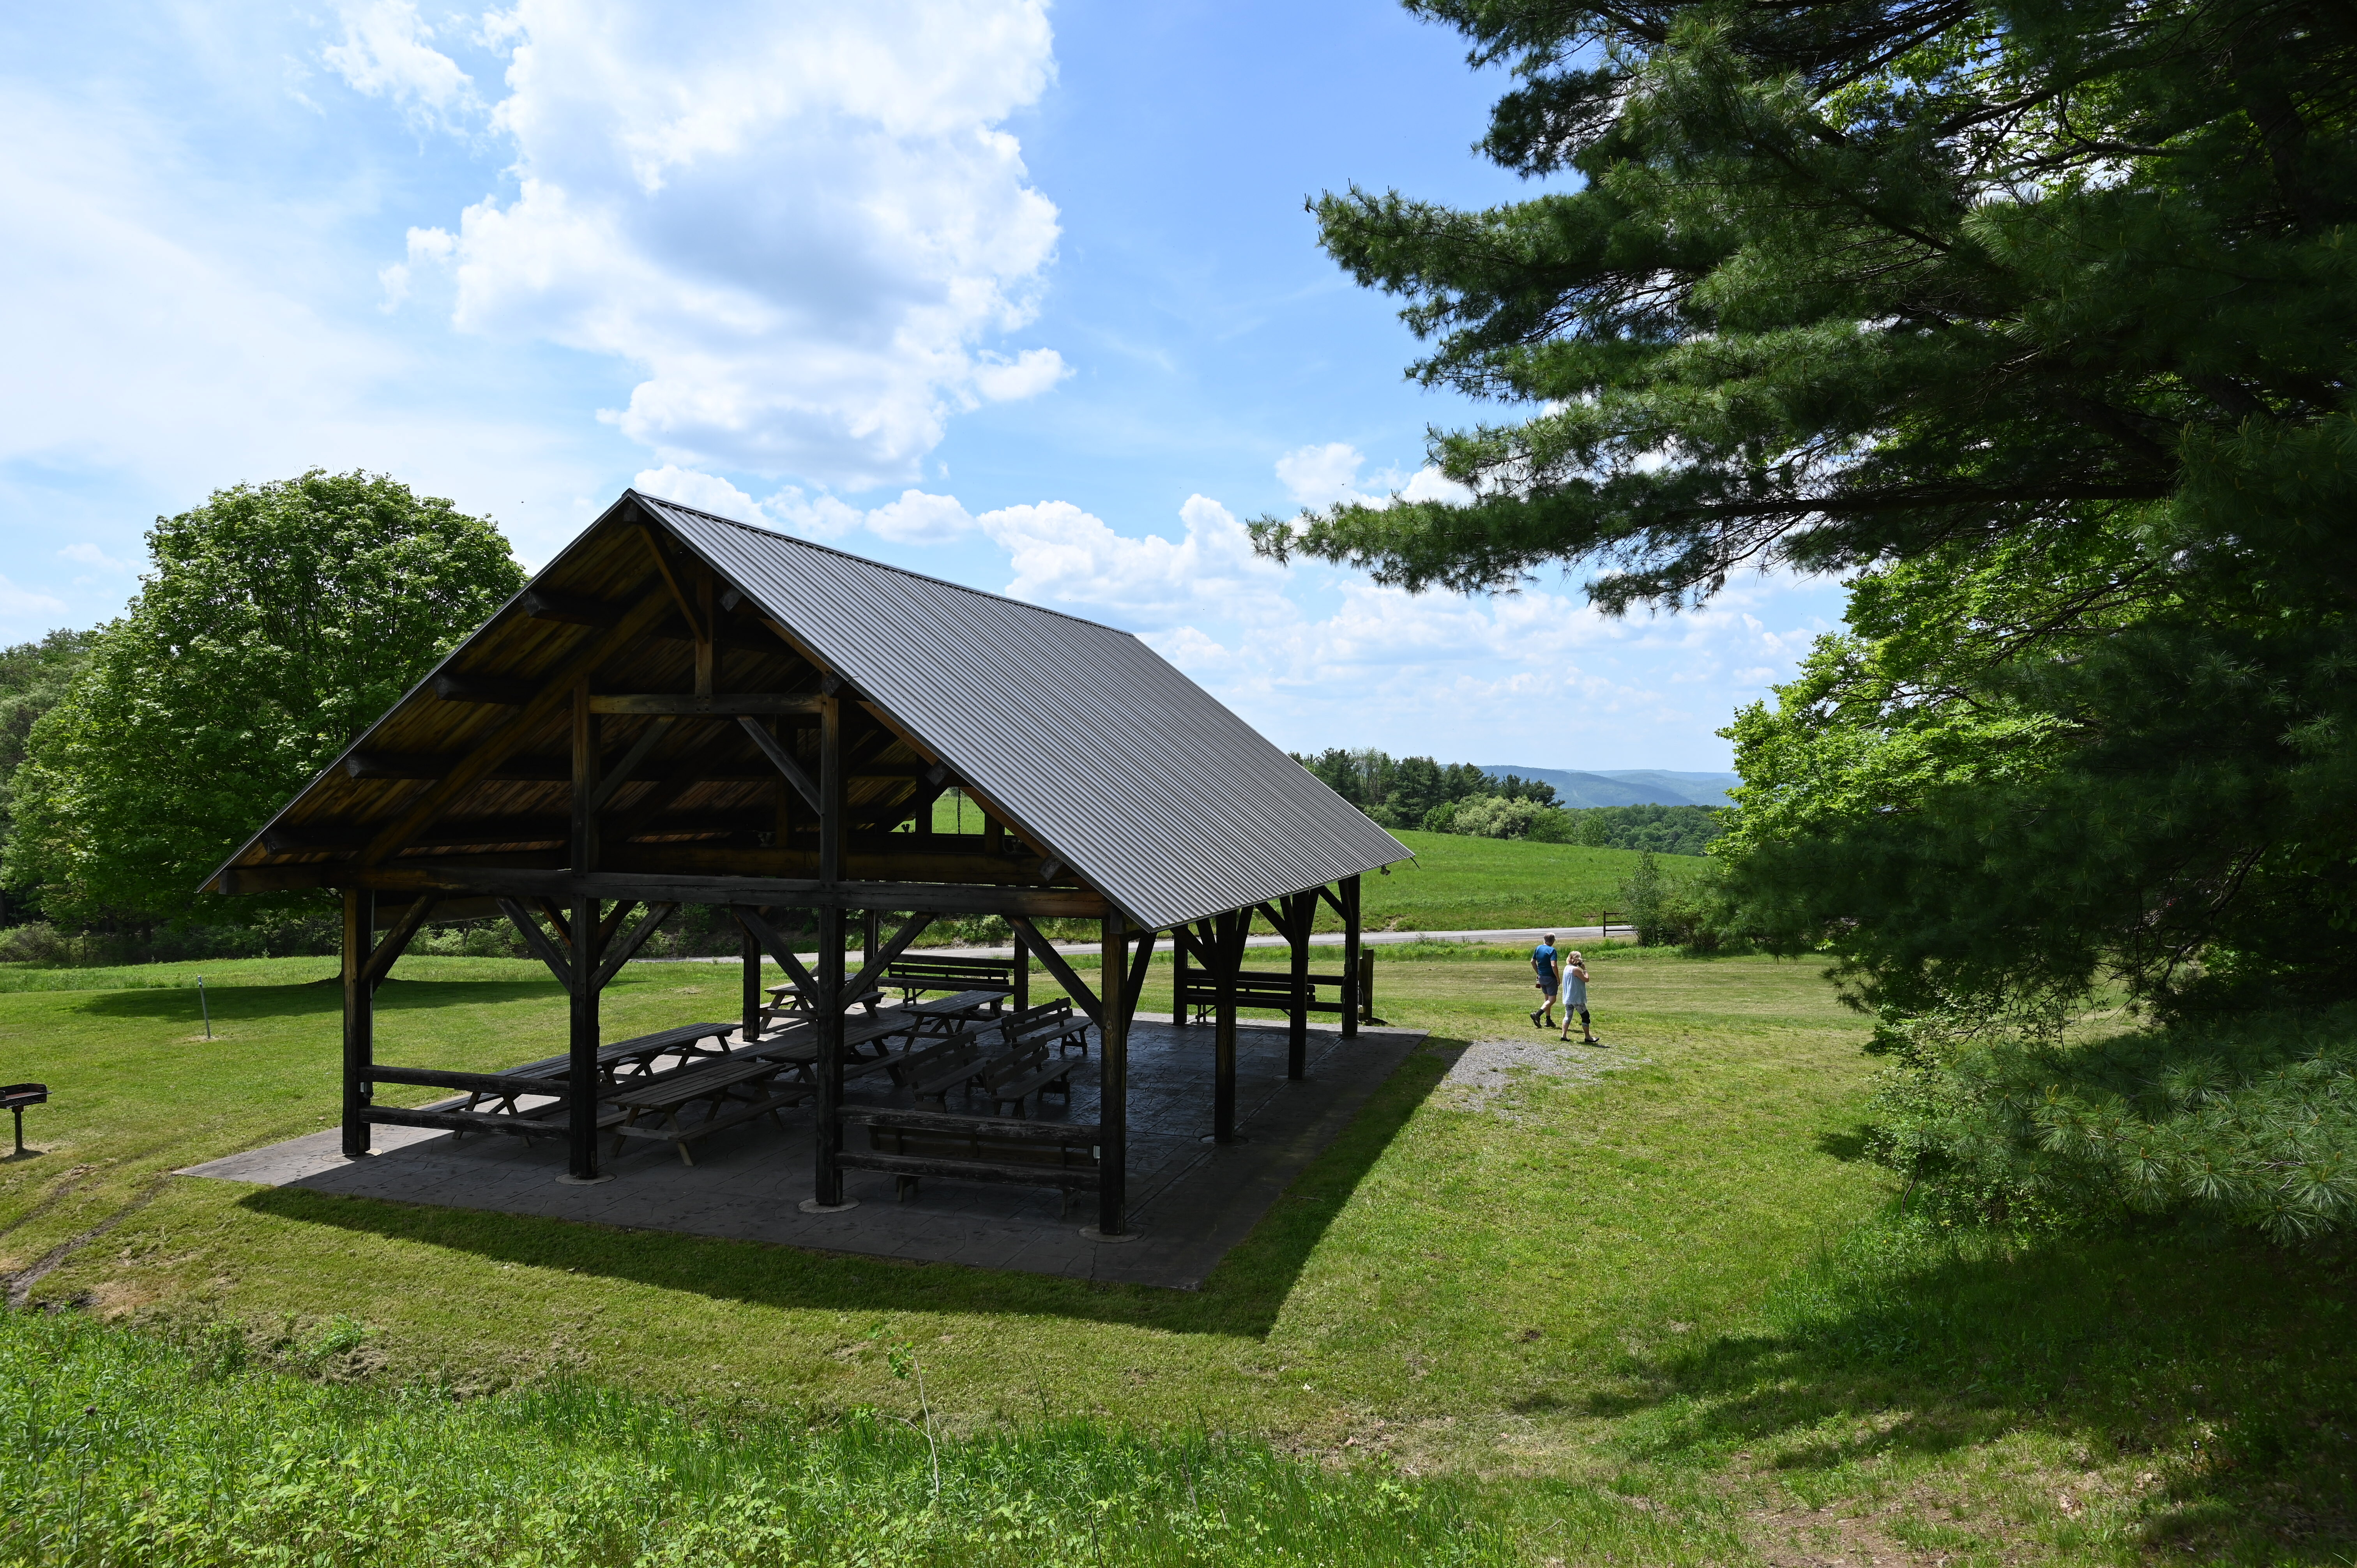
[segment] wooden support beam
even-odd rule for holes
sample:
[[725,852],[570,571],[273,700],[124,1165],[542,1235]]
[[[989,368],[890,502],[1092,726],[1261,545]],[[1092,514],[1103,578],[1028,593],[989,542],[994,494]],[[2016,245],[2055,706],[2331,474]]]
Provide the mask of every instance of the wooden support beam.
[[1036,953],[1043,965],[1063,986],[1082,1011],[1102,1028],[1104,1022],[1104,1009],[1097,994],[1083,982],[1049,941],[1040,935],[1028,915],[1009,913],[1008,919]]
[[517,605],[522,614],[531,618],[592,627],[609,627],[620,618],[624,607],[588,596],[565,594],[545,589],[532,589],[520,596]]
[[1099,1208],[1096,1233],[1110,1239],[1128,1232],[1125,1206],[1127,1034],[1134,1001],[1128,994],[1127,940],[1122,915],[1110,909],[1103,919],[1101,936],[1102,1015],[1100,1018]]
[[1308,1008],[1310,998],[1308,939],[1314,924],[1318,900],[1315,892],[1295,894],[1285,900],[1290,958],[1289,974],[1293,992],[1288,1015],[1287,1079],[1299,1082],[1306,1078]]
[[615,900],[610,909],[606,912],[597,926],[594,950],[602,955],[608,950],[608,946],[636,904],[634,899]]
[[[865,957],[862,969],[847,986],[848,993],[855,998],[865,994],[876,985],[878,976],[933,922],[935,916],[920,910],[902,923],[891,938],[878,947],[872,944]],[[873,932],[878,911],[869,910],[867,916],[869,929]]]
[[597,982],[597,950],[595,944],[599,920],[598,902],[594,897],[577,896],[571,902],[570,923],[576,940],[569,1000],[568,1079],[577,1089],[567,1104],[568,1177],[576,1183],[598,1180],[597,1058],[601,1042],[599,1010],[600,989]]
[[765,908],[736,908],[730,912],[740,927],[776,960],[790,980],[808,995],[815,993],[817,983],[814,976],[803,966],[789,943],[768,923]]
[[798,791],[815,812],[823,812],[819,786],[780,741],[768,733],[752,715],[738,715],[738,724],[779,771],[781,777]]
[[1344,1008],[1340,1031],[1343,1040],[1356,1039],[1361,1015],[1365,1010],[1364,999],[1361,996],[1362,934],[1361,916],[1361,881],[1357,875],[1342,879],[1337,887],[1344,929],[1344,977],[1340,997]]
[[530,703],[540,693],[537,685],[531,682],[501,677],[444,673],[434,676],[428,685],[436,696],[446,701],[484,704],[522,706]]
[[596,983],[601,991],[639,950],[654,932],[679,907],[676,903],[658,903],[649,908],[644,918],[620,940],[606,948],[598,967]]
[[1214,918],[1214,1141],[1221,1145],[1240,1142],[1236,1128],[1236,1049],[1237,975],[1250,929],[1251,910],[1236,910]]
[[699,561],[694,570],[698,614],[696,623],[700,632],[694,644],[694,690],[698,695],[708,696],[715,691],[719,652],[716,636],[718,618],[715,604],[715,587],[713,572]]
[[[588,803],[592,814],[602,813],[622,786],[632,780],[638,768],[667,734],[676,720],[670,716],[658,716],[650,720],[619,758],[609,768],[601,767],[601,779]],[[591,700],[592,713],[597,712],[595,696]]]
[[708,639],[710,628],[700,620],[695,602],[685,590],[668,552],[655,530],[649,524],[640,522],[638,530],[648,547],[660,575],[695,640],[700,644]]
[[[869,871],[892,868],[882,857],[847,859],[863,875],[829,882],[812,878],[619,869],[584,875],[546,862],[552,851],[445,859],[407,858],[374,868],[338,863],[234,871],[227,892],[252,893],[357,886],[407,897],[421,893],[529,899],[568,898],[584,890],[598,897],[734,906],[898,910],[924,907],[940,915],[992,914],[1041,918],[1100,918],[1107,905],[1102,897],[1088,889],[932,880],[916,876],[877,878]],[[643,856],[683,853],[694,846],[654,846],[640,852],[608,851],[608,861],[631,865]],[[750,860],[771,852],[713,850],[705,853],[722,862]],[[942,857],[913,856],[908,869],[952,871]]]
[[520,903],[513,898],[500,898],[498,904],[531,950],[551,972],[560,985],[569,993],[574,989],[571,961]]
[[431,897],[420,897],[413,901],[393,927],[381,938],[367,957],[363,978],[371,994],[382,982],[422,925],[440,901]]
[[741,1040],[748,1045],[760,1036],[764,1006],[764,988],[761,983],[761,948],[759,939],[740,922],[741,1003]]
[[585,675],[575,682],[571,730],[573,771],[570,865],[578,872],[595,871],[598,863],[599,821],[594,805],[598,794],[601,726],[599,716],[591,709],[588,680]]
[[575,950],[574,934],[565,909],[553,897],[544,895],[536,899],[540,909],[546,918],[556,940],[568,954]]
[[664,600],[648,593],[609,629],[591,632],[548,676],[539,695],[500,723],[446,773],[379,831],[360,857],[365,863],[376,863],[407,843],[417,831],[442,814],[454,800],[484,779],[541,725],[554,717],[571,699],[574,682],[586,677],[664,610]]
[[813,695],[788,693],[702,693],[690,694],[670,693],[600,693],[593,699],[593,709],[601,714],[619,715],[708,716],[716,717],[770,716],[817,713],[823,699]]
[[1134,1020],[1157,944],[1157,932],[1147,931],[1135,940],[1135,951],[1131,962],[1123,993],[1125,999],[1125,1031]]
[[342,945],[343,1018],[342,1154],[350,1158],[365,1157],[372,1152],[368,1120],[373,1058],[373,988],[365,979],[374,921],[374,895],[369,889],[352,888],[343,894]]
[[819,909],[817,916],[819,966],[811,1000],[814,1014],[817,1058],[813,1065],[817,1081],[813,1203],[831,1208],[844,1205],[842,1173],[835,1160],[843,1146],[844,1128],[840,1116],[844,1090],[845,913],[838,908]]
[[843,876],[842,856],[845,823],[844,777],[844,738],[841,699],[827,696],[820,711],[820,767],[816,809],[819,816],[818,877],[822,883],[833,884]]

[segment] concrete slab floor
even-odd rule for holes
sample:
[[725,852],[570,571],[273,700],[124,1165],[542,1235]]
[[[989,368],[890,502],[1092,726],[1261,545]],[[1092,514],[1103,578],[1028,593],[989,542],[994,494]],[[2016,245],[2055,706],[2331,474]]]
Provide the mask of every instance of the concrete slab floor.
[[[615,1179],[594,1185],[565,1184],[563,1139],[451,1134],[426,1130],[375,1127],[371,1157],[346,1160],[336,1128],[191,1167],[178,1174],[384,1199],[775,1243],[811,1249],[1184,1289],[1195,1289],[1426,1036],[1421,1031],[1370,1026],[1346,1043],[1334,1025],[1311,1027],[1306,1081],[1286,1080],[1284,1026],[1239,1025],[1237,1059],[1238,1144],[1211,1144],[1212,1030],[1206,1025],[1181,1028],[1142,1016],[1131,1028],[1129,1212],[1135,1240],[1102,1243],[1082,1235],[1095,1220],[1093,1194],[1076,1195],[1067,1214],[1060,1191],[927,1179],[902,1202],[888,1174],[847,1171],[845,1194],[857,1208],[807,1214],[815,1149],[808,1112],[787,1112],[784,1132],[764,1119],[694,1144],[694,1166],[684,1165],[670,1144],[637,1142],[600,1166]],[[1095,1122],[1098,1112],[1094,1041],[1086,1066],[1075,1069],[1071,1106],[1034,1101],[1035,1119]],[[907,1103],[907,1096],[872,1076],[851,1086],[854,1102]]]

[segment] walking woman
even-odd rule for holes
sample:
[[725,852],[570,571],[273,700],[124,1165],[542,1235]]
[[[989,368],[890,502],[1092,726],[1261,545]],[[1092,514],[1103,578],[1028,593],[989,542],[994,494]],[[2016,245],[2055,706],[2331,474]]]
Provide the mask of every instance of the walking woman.
[[1576,1011],[1582,1023],[1585,1044],[1594,1045],[1601,1043],[1594,1034],[1587,996],[1587,974],[1582,955],[1575,950],[1565,953],[1559,998],[1563,1010],[1561,1038],[1567,1042],[1569,1024]]

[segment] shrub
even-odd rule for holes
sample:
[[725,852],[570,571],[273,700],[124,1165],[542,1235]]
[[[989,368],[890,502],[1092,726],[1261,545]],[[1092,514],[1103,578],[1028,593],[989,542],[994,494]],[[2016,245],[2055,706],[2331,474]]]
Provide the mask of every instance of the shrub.
[[1451,832],[1465,835],[1508,839],[1526,836],[1535,818],[1549,809],[1529,800],[1491,795],[1466,800],[1454,809]]

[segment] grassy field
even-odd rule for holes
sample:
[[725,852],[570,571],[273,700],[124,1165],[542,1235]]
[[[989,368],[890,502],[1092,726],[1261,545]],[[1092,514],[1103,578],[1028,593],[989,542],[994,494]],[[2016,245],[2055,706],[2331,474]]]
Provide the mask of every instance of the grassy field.
[[[563,1518],[607,1531],[614,1562],[655,1554],[647,1521],[728,1520],[750,1487],[837,1497],[828,1517],[866,1520],[872,1561],[1866,1563],[2349,1562],[2352,1528],[2348,1261],[2179,1231],[2082,1242],[1932,1235],[1891,1209],[1892,1184],[1857,1156],[1867,1075],[1863,1030],[1809,967],[1616,948],[1591,953],[1603,1049],[1480,1106],[1442,1079],[1464,1041],[1532,1038],[1518,952],[1412,946],[1378,958],[1383,1011],[1435,1035],[1200,1291],[1179,1294],[174,1179],[171,1168],[329,1124],[339,995],[319,959],[205,965],[216,1038],[185,987],[17,991],[0,996],[0,1077],[45,1079],[58,1098],[27,1119],[39,1157],[0,1165],[0,1260],[15,1296],[88,1313],[6,1319],[0,1377],[31,1367],[43,1419],[0,1443],[10,1497],[45,1499],[0,1535],[0,1561],[167,1561],[120,1546],[163,1476],[238,1477],[277,1452],[304,1486],[337,1464],[455,1530],[545,1489],[548,1506],[502,1536],[528,1562]],[[493,1069],[559,1047],[563,998],[529,963],[405,960],[382,996],[384,1055],[424,1065]],[[732,972],[638,964],[608,993],[612,1034],[729,1014]],[[944,1433],[944,1502],[930,1498],[915,1392],[880,1347],[912,1347]],[[1265,1539],[1203,1536],[1212,1515],[1271,1520]],[[146,1335],[43,1340],[88,1316]],[[181,1477],[198,1515],[248,1518]]]

